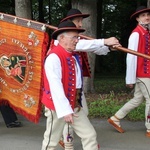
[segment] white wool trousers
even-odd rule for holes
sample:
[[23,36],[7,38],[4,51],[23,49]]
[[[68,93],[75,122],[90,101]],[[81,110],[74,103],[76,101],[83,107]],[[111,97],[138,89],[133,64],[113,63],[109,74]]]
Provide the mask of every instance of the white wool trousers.
[[[145,125],[148,130],[150,130],[150,119],[148,119],[148,115],[149,112],[150,113],[150,83],[150,78],[137,78],[137,80],[135,86],[134,97],[127,102],[122,108],[117,111],[115,115],[117,118],[122,119],[132,110],[140,105],[144,100],[146,101],[145,108],[145,112],[142,113],[145,113]],[[150,114],[149,116],[150,117]]]
[[[82,108],[81,108],[79,112],[78,111],[77,112],[78,108],[75,108],[75,112],[78,117],[74,117],[74,124],[71,124],[71,126],[76,134],[81,138],[81,139],[83,150],[98,150],[97,135],[94,128],[90,122]],[[45,107],[45,116],[47,117],[46,130],[44,134],[44,138],[42,144],[42,150],[56,150],[58,143],[62,135],[64,127],[66,123],[63,118],[59,119],[57,117],[56,112],[49,109]]]
[[[73,130],[71,126],[69,124],[69,133],[72,138],[73,138],[72,141],[68,141],[67,139],[68,133],[68,124],[65,124],[65,128],[64,126],[62,141],[63,139],[64,144],[68,144],[67,145],[70,143],[71,143],[73,144],[69,144],[71,145],[73,145],[74,133],[73,135]],[[88,116],[88,108],[86,100],[84,93],[83,91],[82,93],[82,107],[86,115]],[[73,146],[72,146],[72,150],[73,148]]]

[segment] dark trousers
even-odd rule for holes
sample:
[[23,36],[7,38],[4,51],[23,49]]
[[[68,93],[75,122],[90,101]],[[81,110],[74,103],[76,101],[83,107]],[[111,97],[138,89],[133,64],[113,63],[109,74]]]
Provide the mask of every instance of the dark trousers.
[[15,112],[14,111],[9,105],[1,105],[0,108],[0,110],[6,125],[13,122],[18,120],[18,119]]

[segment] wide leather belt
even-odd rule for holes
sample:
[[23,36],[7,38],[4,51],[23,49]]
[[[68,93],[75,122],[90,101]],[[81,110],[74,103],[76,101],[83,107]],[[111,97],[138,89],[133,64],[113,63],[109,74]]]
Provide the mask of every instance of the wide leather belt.
[[75,108],[79,108],[78,109],[79,112],[81,108],[80,101],[81,101],[82,89],[76,89],[76,93],[75,102]]

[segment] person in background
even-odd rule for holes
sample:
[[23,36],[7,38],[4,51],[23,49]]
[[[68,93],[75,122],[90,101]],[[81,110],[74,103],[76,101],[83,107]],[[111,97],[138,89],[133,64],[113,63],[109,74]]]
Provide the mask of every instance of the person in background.
[[[87,52],[91,52],[98,55],[106,55],[110,52],[110,48],[109,46],[113,47],[114,46],[120,46],[118,39],[117,39],[114,37],[110,37],[110,38],[103,39],[105,38],[100,39],[96,39],[90,40],[80,38],[79,41],[76,46],[75,51],[80,53],[83,63],[82,67],[83,71],[83,76],[86,77],[91,77],[90,67],[88,61]],[[88,17],[90,16],[89,14],[81,13],[81,11],[77,9],[73,8],[69,10],[66,17],[61,20],[60,22],[67,21],[71,21],[75,24],[77,28],[81,28],[82,26],[83,19]],[[62,139],[59,142],[60,146],[66,149],[64,150],[69,150],[73,149],[73,141],[74,137],[73,135],[73,131],[69,125],[69,136],[70,136],[72,140],[68,140],[68,125],[66,124],[64,128]],[[82,100],[83,108],[86,114],[88,115],[88,109],[86,99],[83,91],[82,94]],[[57,45],[58,43],[59,42],[55,40],[53,45]]]
[[[56,149],[58,143],[62,135],[64,127],[66,123],[71,126],[76,134],[81,138],[83,150],[98,150],[97,135],[94,128],[90,122],[82,108],[82,103],[81,96],[82,90],[83,92],[82,58],[80,54],[74,53],[75,47],[79,40],[79,33],[86,31],[83,29],[75,27],[77,26],[73,22],[65,21],[59,24],[58,29],[53,32],[52,37],[54,40],[58,40],[59,44],[51,49],[47,55],[44,66],[44,86],[43,91],[42,102],[45,106],[45,116],[47,117],[47,121],[46,130],[44,134],[44,139],[42,145],[42,150],[52,150]],[[71,138],[68,133],[68,140],[71,140]]]
[[0,105],[0,110],[5,123],[7,128],[21,127],[22,126],[21,122],[19,122],[15,112],[14,111],[9,105],[2,105],[4,104]]
[[[121,133],[125,132],[124,131],[120,124],[120,120],[124,118],[129,112],[137,107],[145,100],[146,100],[145,113],[145,117],[146,135],[148,137],[150,137],[150,60],[149,60],[145,58],[135,56],[131,54],[127,54],[127,58],[126,61],[127,65],[126,74],[126,86],[130,88],[131,88],[135,87],[134,96],[131,100],[130,100],[111,117],[107,120],[115,129]],[[150,53],[150,33],[149,29],[150,19],[150,8],[146,8],[145,6],[141,6],[136,9],[136,12],[131,15],[131,19],[133,19],[137,21],[137,25],[135,29],[132,32],[129,38],[128,48],[136,51],[141,53],[149,55]]]

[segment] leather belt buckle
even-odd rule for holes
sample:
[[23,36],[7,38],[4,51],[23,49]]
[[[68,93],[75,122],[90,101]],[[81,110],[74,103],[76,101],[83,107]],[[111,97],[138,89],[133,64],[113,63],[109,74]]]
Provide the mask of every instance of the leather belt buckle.
[[77,106],[77,111],[78,113],[81,109],[81,106]]

